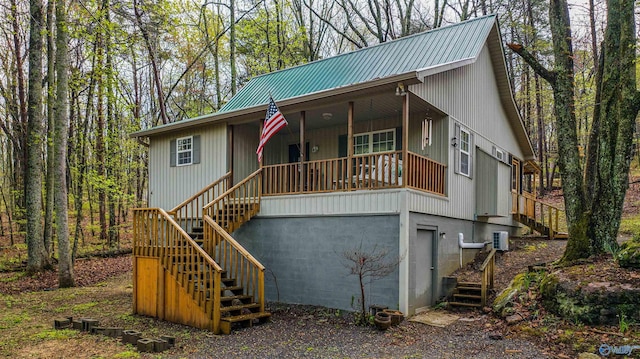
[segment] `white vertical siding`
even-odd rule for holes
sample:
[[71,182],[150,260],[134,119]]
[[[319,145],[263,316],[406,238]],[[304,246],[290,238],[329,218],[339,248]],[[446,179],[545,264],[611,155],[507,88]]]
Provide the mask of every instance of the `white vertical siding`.
[[383,214],[400,214],[402,189],[390,189],[388,190],[369,190],[302,195],[273,196],[263,197],[259,216],[268,217],[272,216],[283,217],[293,216],[338,215]]
[[[500,99],[488,49],[486,44],[474,64],[427,77],[423,83],[410,86],[410,91],[449,115],[447,145],[453,134],[456,121],[471,130],[474,135],[475,146],[490,154],[494,145],[522,159],[523,155]],[[475,189],[474,180],[454,173],[453,164],[454,148],[448,144],[449,151],[448,194],[450,206],[443,205],[442,201],[435,201],[427,195],[415,194],[408,199],[412,210],[466,219],[474,220],[475,198]],[[499,194],[503,202],[510,190],[509,184],[500,183]]]
[[[259,124],[257,120],[255,123],[251,123],[233,126],[233,177],[236,184],[258,169],[256,150],[258,146],[260,134]],[[265,156],[269,155],[269,146],[265,150]]]
[[[226,124],[218,124],[184,131],[177,131],[168,135],[157,136],[150,139],[149,186],[150,200],[149,207],[158,207],[169,210],[207,185],[224,175],[227,171],[227,129]],[[200,163],[191,165],[170,167],[170,142],[176,138],[200,134],[200,144],[201,148]]]
[[[476,133],[476,145],[481,145],[478,137],[486,139],[520,158],[524,157],[522,153],[501,102],[487,46],[485,45],[478,58],[474,64],[427,77],[424,83],[411,86],[410,90],[419,96],[471,129]],[[488,150],[489,154],[491,149],[489,146]]]

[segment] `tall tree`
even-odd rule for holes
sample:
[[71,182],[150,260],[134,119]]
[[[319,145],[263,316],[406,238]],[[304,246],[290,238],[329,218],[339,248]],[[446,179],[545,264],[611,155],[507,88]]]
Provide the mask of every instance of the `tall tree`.
[[41,0],[30,0],[30,20],[29,83],[27,144],[27,164],[25,178],[25,194],[27,219],[26,238],[28,249],[27,273],[33,273],[44,270],[49,266],[48,257],[42,235],[42,196],[42,150],[44,134],[43,128],[42,93],[42,54],[43,42],[42,38],[43,28],[43,4]]
[[562,261],[567,262],[608,251],[614,251],[617,247],[616,239],[622,212],[622,206],[628,185],[628,176],[635,120],[640,108],[640,97],[636,87],[634,2],[629,0],[607,0],[607,24],[600,57],[599,73],[596,79],[596,98],[585,172],[581,166],[576,125],[574,90],[574,58],[568,7],[566,0],[552,0],[549,9],[550,28],[553,38],[555,63],[553,70],[547,70],[525,47],[515,44],[509,44],[510,48],[523,57],[542,78],[549,82],[553,89],[558,133],[559,159],[558,163],[562,180],[569,233],[569,239]]
[[58,250],[59,266],[58,271],[59,287],[63,288],[75,286],[74,274],[69,242],[68,209],[66,166],[68,133],[68,71],[69,67],[68,52],[68,26],[66,18],[66,7],[65,0],[59,0],[55,9],[56,19],[56,72],[57,78],[56,93],[54,150],[55,160],[55,193],[56,215],[56,228],[58,243]]
[[55,48],[54,43],[55,39],[53,30],[54,26],[54,14],[55,0],[49,0],[47,6],[47,152],[46,189],[46,193],[44,229],[44,244],[48,252],[51,253],[53,241],[54,184],[55,182],[54,169],[54,152],[53,143],[55,132],[54,110],[55,94]]

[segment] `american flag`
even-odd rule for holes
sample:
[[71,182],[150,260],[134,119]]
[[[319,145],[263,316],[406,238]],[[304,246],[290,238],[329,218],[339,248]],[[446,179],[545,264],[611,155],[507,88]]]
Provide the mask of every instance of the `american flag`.
[[279,110],[272,98],[270,98],[263,129],[260,140],[256,153],[258,156],[258,161],[261,162],[262,161],[263,149],[267,141],[282,128],[288,124],[288,123],[282,114]]

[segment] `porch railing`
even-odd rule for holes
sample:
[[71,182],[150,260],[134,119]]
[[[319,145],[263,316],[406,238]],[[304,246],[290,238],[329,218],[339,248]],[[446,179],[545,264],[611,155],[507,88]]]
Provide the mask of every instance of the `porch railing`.
[[402,156],[402,151],[353,156],[350,162],[348,158],[341,158],[264,166],[262,176],[263,194],[267,196],[276,195],[346,191],[362,189],[378,189],[404,187],[406,186],[436,194],[445,195],[446,173],[446,166],[428,158],[409,152],[407,161],[403,163]]
[[[133,231],[134,235],[133,252],[135,256],[158,257],[162,265],[178,282],[212,321],[212,329],[215,333],[219,332],[221,280],[222,269],[176,222],[168,213],[159,208],[134,209]],[[157,293],[163,301],[164,293]],[[134,309],[136,299],[134,295]]]
[[408,170],[406,176],[407,186],[417,189],[441,195],[445,195],[447,166],[426,157],[410,152],[408,152],[407,165]]
[[540,231],[546,229],[550,238],[552,239],[559,233],[568,233],[565,211],[554,206],[540,201],[531,194],[520,194],[512,192],[512,213],[530,222],[534,226],[538,226],[535,230]]
[[200,227],[202,218],[202,208],[228,190],[231,183],[231,172],[227,172],[225,175],[205,187],[198,192],[169,211],[167,213],[173,216],[178,223],[189,232],[194,227]]
[[263,312],[265,308],[264,291],[264,275],[265,267],[259,262],[247,251],[228,233],[210,217],[205,215],[204,219],[205,225],[205,237],[204,246],[209,249],[206,251],[211,254],[215,260],[226,273],[227,277],[236,279],[235,285],[243,288],[245,294],[252,297],[252,302],[260,304],[260,312]]

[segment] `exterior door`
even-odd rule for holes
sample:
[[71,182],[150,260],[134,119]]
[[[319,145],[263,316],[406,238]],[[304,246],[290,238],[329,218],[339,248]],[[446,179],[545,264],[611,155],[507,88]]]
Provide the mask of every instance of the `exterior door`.
[[413,303],[410,303],[410,311],[414,312],[419,309],[432,306],[435,302],[437,298],[437,237],[435,229],[422,229],[418,228],[416,237],[413,244],[411,254],[412,285],[410,291]]

